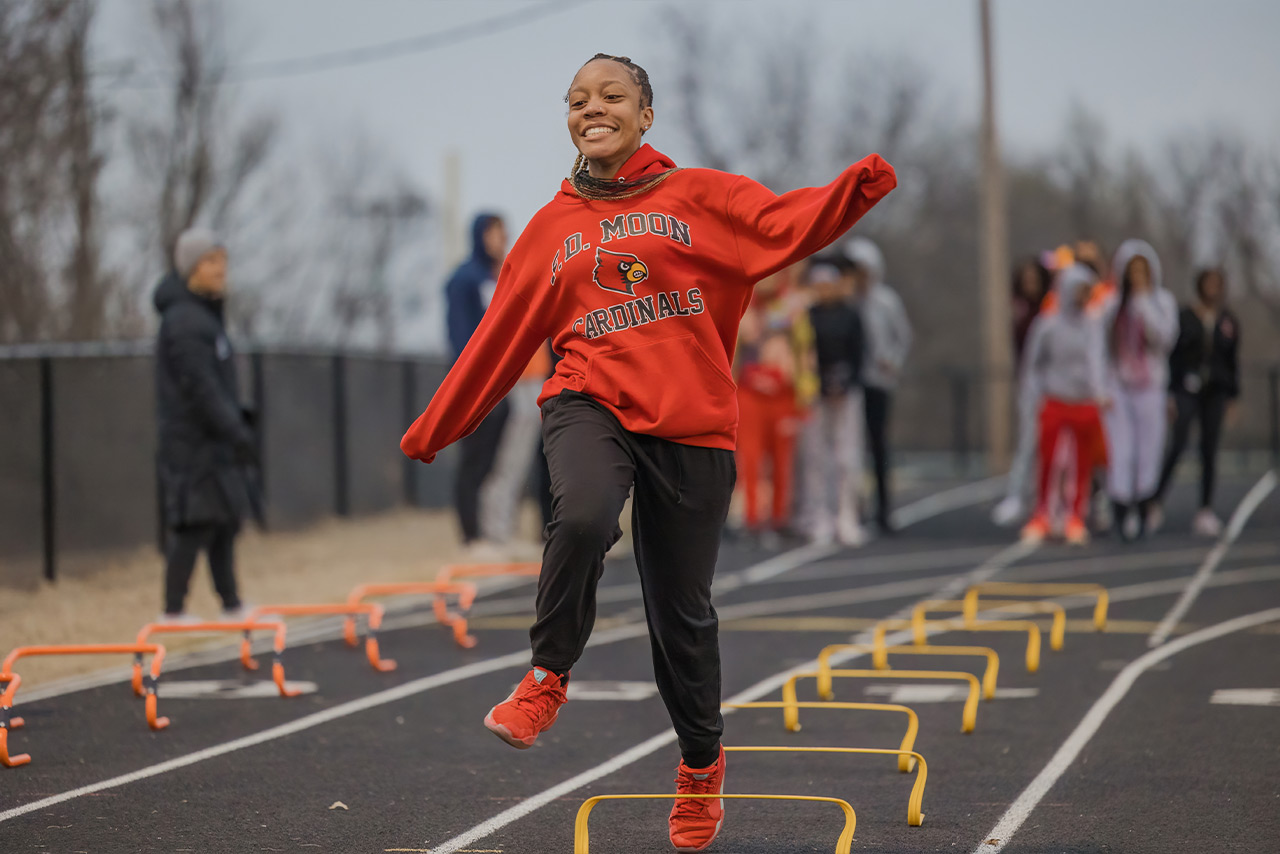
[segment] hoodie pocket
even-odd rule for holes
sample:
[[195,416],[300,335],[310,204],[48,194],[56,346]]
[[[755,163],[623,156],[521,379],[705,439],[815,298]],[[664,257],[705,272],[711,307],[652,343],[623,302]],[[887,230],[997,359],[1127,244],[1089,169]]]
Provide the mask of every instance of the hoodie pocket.
[[589,360],[584,392],[617,412],[624,427],[630,431],[675,440],[718,434],[731,435],[738,418],[736,387],[729,375],[700,347],[693,335],[684,335],[599,354]]

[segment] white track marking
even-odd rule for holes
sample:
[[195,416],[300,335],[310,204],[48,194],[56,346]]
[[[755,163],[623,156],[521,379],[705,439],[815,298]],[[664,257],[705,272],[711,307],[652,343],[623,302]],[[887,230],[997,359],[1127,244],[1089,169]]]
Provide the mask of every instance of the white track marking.
[[996,498],[1003,494],[1006,478],[1002,475],[969,483],[929,495],[903,506],[892,513],[892,521],[899,529],[907,527],[929,518],[954,510]]
[[[129,667],[112,667],[88,674],[58,680],[25,689],[22,695],[26,703],[127,681],[132,677]],[[754,566],[725,574],[717,580],[717,593],[743,586],[741,576],[750,572],[762,573],[761,581],[770,580],[798,566],[793,564],[796,554],[817,555],[810,560],[817,560],[840,551],[836,548],[806,546],[791,550]],[[432,612],[405,613],[430,602],[433,596],[405,597],[394,609],[389,609],[380,632],[433,625],[436,621]],[[289,630],[289,649],[339,638],[342,632],[336,620],[330,618],[302,619]],[[183,669],[236,660],[239,656],[238,646],[228,645],[209,649],[171,655],[166,663],[165,673],[172,673]],[[482,602],[471,611],[474,616],[494,616],[521,612],[527,608],[528,598],[514,598]],[[599,591],[596,600],[602,604],[637,600],[642,595],[639,583],[607,586]],[[934,494],[907,505],[904,509],[923,506],[912,511],[918,522],[951,509],[947,502],[933,502]],[[484,583],[482,594],[500,592],[529,583],[527,579],[494,579]],[[253,655],[270,652],[270,638],[262,638],[254,642]],[[941,491],[937,496],[950,495],[969,486],[975,487],[986,481]]]
[[1213,692],[1209,702],[1216,705],[1236,705],[1274,707],[1280,707],[1280,688],[1247,688],[1245,689],[1220,689]]
[[[554,801],[651,754],[676,740],[675,732],[669,731],[657,735],[597,766],[527,799],[431,849],[432,854],[454,854]],[[971,584],[986,580],[1015,561],[1035,551],[1036,547],[1016,543],[1000,552],[974,571],[960,575],[940,589],[936,589],[929,598],[938,598],[959,594]],[[793,674],[812,670],[817,664],[815,659],[776,674],[727,699],[726,703],[751,702],[778,691]],[[805,600],[814,599],[817,605],[842,603],[830,601],[834,596],[795,597],[763,603],[746,603],[721,609],[720,616],[726,620],[746,615],[729,611],[744,611],[772,603],[782,609],[793,610]],[[1257,580],[1265,572],[1267,576],[1280,578],[1280,568],[1223,574],[1217,581],[1223,584]],[[886,644],[908,643],[913,638],[910,629],[887,635]],[[830,664],[837,666],[866,655],[862,653],[838,653],[830,657]],[[1147,596],[1168,593],[1169,589],[1156,587],[1161,581],[1132,587],[1148,587]],[[897,585],[883,585],[865,589],[863,593],[894,587],[917,586],[918,582],[903,582]],[[1139,599],[1138,590],[1128,591],[1125,598]],[[854,638],[855,642],[869,640],[870,632]],[[910,605],[899,613],[910,614]],[[931,636],[939,631],[931,628],[927,631]]]
[[[677,740],[674,730],[667,730],[614,757],[607,761],[526,799],[462,833],[432,848],[432,854],[454,854],[562,797],[634,763]],[[973,571],[959,576],[940,589],[935,589],[931,596],[940,597],[952,590],[962,590],[969,584],[985,580],[1035,548],[1017,544],[1003,550]],[[779,690],[793,674],[810,671],[818,662],[811,660],[770,676],[723,702],[728,703],[752,702]],[[758,616],[762,606],[779,606],[789,610],[804,602],[812,601],[815,606],[842,604],[833,600],[840,594],[819,594],[758,603],[746,603],[719,609],[721,620],[748,615],[743,612],[750,608]],[[866,655],[858,652],[843,652],[830,657],[830,663],[836,666]],[[912,632],[907,630],[889,634],[885,641],[891,645],[911,640]],[[875,589],[919,587],[922,582],[901,582],[869,588],[863,593]],[[724,710],[728,715],[735,710]]]
[[1210,551],[1203,563],[1187,585],[1181,596],[1148,639],[1148,645],[1154,648],[1165,642],[1176,625],[1181,621],[1196,599],[1208,578],[1213,573],[1242,531],[1248,519],[1277,484],[1276,473],[1270,469],[1248,492],[1237,507],[1219,541]]
[[80,797],[142,780],[299,732],[362,711],[402,699],[437,687],[498,670],[528,664],[528,651],[516,652],[422,678],[305,716],[281,725],[112,778],[28,803],[0,813],[1,822]]
[[[57,804],[159,775],[250,747],[281,738],[373,708],[390,703],[446,685],[507,668],[528,666],[528,649],[518,651],[411,681],[274,727],[122,775],[25,804],[0,813],[0,823]],[[749,608],[751,613],[779,613],[811,607],[808,603],[796,601],[800,596],[787,599],[732,605],[721,609],[722,618],[730,619]],[[588,648],[648,636],[647,624],[641,621],[595,632],[588,643]],[[843,602],[880,601],[913,595],[896,584],[866,588],[861,595],[842,597]],[[663,737],[675,740],[672,732]],[[768,690],[780,688],[780,682]]]
[[1038,804],[1072,763],[1101,726],[1109,714],[1124,697],[1140,675],[1156,664],[1186,649],[1233,633],[1280,620],[1280,608],[1273,608],[1223,622],[1170,642],[1139,657],[1121,671],[1103,695],[1095,702],[1075,729],[1036,778],[1028,786],[977,846],[972,854],[999,854]]

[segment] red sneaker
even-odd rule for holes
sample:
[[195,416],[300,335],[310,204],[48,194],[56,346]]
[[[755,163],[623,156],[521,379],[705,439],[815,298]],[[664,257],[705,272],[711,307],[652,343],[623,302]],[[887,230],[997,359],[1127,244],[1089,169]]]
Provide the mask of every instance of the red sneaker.
[[1041,544],[1050,533],[1050,527],[1048,517],[1041,513],[1037,513],[1026,523],[1021,532],[1021,541],[1025,544]]
[[[720,831],[724,815],[723,800],[716,798],[690,798],[676,800],[669,818],[669,837],[676,850],[684,852],[702,851],[712,844]],[[726,765],[724,752],[722,747],[718,759],[714,765],[701,769],[690,769],[682,760],[677,769],[677,794],[696,794],[703,795],[722,794]]]
[[1064,537],[1067,543],[1071,545],[1085,545],[1089,543],[1090,537],[1088,529],[1081,518],[1073,515],[1067,520],[1064,532]]
[[485,718],[484,724],[490,731],[517,749],[526,749],[533,746],[539,734],[552,726],[557,717],[559,709],[567,700],[565,685],[557,675],[536,666],[526,676],[506,700],[492,708]]

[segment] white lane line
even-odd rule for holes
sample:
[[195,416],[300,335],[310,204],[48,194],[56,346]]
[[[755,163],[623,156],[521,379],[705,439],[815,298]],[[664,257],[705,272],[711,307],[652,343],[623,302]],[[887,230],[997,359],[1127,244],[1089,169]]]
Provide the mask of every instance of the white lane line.
[[1242,531],[1248,519],[1277,484],[1276,473],[1270,469],[1247,493],[1235,510],[1220,540],[1211,550],[1173,607],[1160,622],[1148,639],[1148,646],[1154,648],[1165,642],[1177,624],[1183,619],[1208,579],[1218,566]]
[[730,578],[716,581],[714,585],[718,593],[772,579],[796,568],[839,552],[839,547],[831,545],[807,545],[787,551],[744,570]]
[[[767,581],[801,565],[793,563],[799,554],[815,561],[836,554],[839,548],[807,546],[785,552],[754,566],[724,574],[716,583],[718,593],[743,586],[742,576],[757,572],[760,581]],[[22,690],[25,704],[31,702],[127,681],[132,677],[129,667],[110,667],[93,673],[56,680]],[[380,632],[433,625],[436,621],[432,612],[413,611],[433,599],[429,596],[407,597],[393,609],[389,609]],[[304,619],[289,631],[289,648],[293,649],[338,638],[343,633],[337,622],[329,618],[320,618],[314,621]],[[171,673],[184,669],[236,660],[239,656],[238,646],[228,646],[171,655],[166,662],[165,673]],[[513,598],[480,602],[471,610],[474,616],[494,616],[521,612],[528,608],[528,598]],[[639,599],[642,591],[638,583],[602,587],[597,597],[599,603],[615,603]],[[925,506],[912,511],[917,522],[946,511],[947,505],[929,504],[934,496],[930,495],[906,506],[910,508],[925,502]],[[528,584],[525,579],[498,579],[485,583],[481,596]],[[256,640],[252,649],[254,656],[270,652],[270,638]],[[937,494],[944,495],[966,489],[962,486]],[[922,558],[928,553],[914,553]],[[753,578],[746,583],[757,583]]]
[[[432,848],[432,854],[453,854],[566,795],[638,761],[677,740],[674,730],[667,730],[596,766],[526,799],[462,833]],[[1001,551],[975,570],[959,575],[942,588],[933,590],[933,597],[947,596],[947,591],[962,590],[969,584],[984,580],[1035,549],[1019,543]],[[753,609],[752,615],[763,613],[761,606],[779,606],[788,609],[811,601],[814,606],[841,604],[838,594],[820,594],[726,607],[719,611],[721,620],[749,615],[745,611]],[[811,670],[817,663],[813,660],[795,666],[769,677],[724,701],[729,704],[751,702],[779,690],[793,674]],[[840,665],[866,654],[847,651],[830,657],[831,664]],[[885,641],[890,645],[909,641],[913,633],[907,630],[889,634]],[[863,591],[920,587],[920,581],[880,585]]]
[[[109,668],[85,675],[69,677],[22,690],[23,704],[128,681],[133,672],[128,666]],[[286,651],[340,638],[342,631],[340,620],[333,618],[302,619],[296,627],[291,624]],[[717,591],[741,587],[743,574],[763,567],[769,580],[800,565],[796,558],[814,554],[812,547],[802,547],[778,555],[752,567],[725,573],[723,581],[717,580]],[[164,672],[168,675],[185,669],[239,660],[239,646],[233,644],[172,655],[167,659]],[[471,610],[472,617],[496,616],[525,613],[529,608],[531,600],[527,595],[479,602]],[[379,631],[384,634],[390,631],[437,624],[433,611],[419,611],[387,616]],[[597,597],[598,603],[615,603],[640,599],[640,584],[622,584],[600,588]],[[271,650],[271,638],[255,640],[252,651],[255,656]],[[432,596],[412,597],[419,607],[431,601]]]
[[1280,620],[1280,608],[1273,608],[1223,622],[1170,642],[1139,657],[1121,671],[1040,773],[1028,786],[973,851],[973,854],[999,854],[1038,804],[1072,763],[1101,726],[1109,714],[1124,697],[1140,675],[1156,664],[1186,649],[1233,633]]
[[[522,650],[422,678],[317,712],[290,722],[122,775],[22,805],[0,813],[0,823],[25,814],[87,795],[139,781],[293,734],[354,714],[466,679],[511,667],[528,667],[528,649]],[[815,597],[789,597],[727,606],[719,611],[722,619],[765,613],[780,613],[812,607]],[[909,596],[915,591],[900,582],[867,588],[862,591],[847,591],[834,604],[881,601]],[[588,643],[589,648],[647,636],[647,624],[640,622],[595,632]],[[829,597],[816,597],[819,603],[831,601]],[[929,579],[922,579],[911,583],[917,587]]]
[[1215,705],[1237,705],[1271,707],[1280,707],[1280,688],[1247,688],[1245,689],[1219,689],[1214,691],[1209,702]]
[[296,733],[337,719],[464,679],[510,667],[528,665],[528,651],[523,650],[419,679],[311,714],[275,727],[178,757],[125,774],[25,804],[0,813],[0,823],[42,809],[87,795],[129,784]]
[[927,496],[903,506],[892,513],[892,523],[899,529],[908,527],[926,519],[954,510],[996,498],[1003,494],[1006,480],[1004,476],[998,476],[965,484]]

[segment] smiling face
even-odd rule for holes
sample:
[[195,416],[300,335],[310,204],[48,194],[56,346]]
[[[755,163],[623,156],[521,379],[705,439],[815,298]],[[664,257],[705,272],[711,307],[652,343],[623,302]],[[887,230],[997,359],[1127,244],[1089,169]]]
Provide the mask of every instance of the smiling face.
[[613,60],[600,59],[589,62],[579,70],[566,97],[569,107],[567,125],[573,144],[587,158],[589,173],[594,177],[607,179],[615,177],[623,164],[642,144],[641,136],[653,122],[653,109],[644,100],[640,87],[627,66]]

